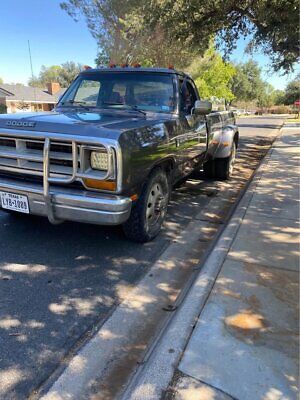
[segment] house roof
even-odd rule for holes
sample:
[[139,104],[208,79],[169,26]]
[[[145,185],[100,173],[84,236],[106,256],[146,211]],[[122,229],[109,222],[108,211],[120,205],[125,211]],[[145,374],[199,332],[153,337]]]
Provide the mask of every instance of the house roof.
[[5,89],[0,87],[0,98],[1,98],[11,95],[11,93],[6,90]]
[[53,95],[56,99],[56,101],[58,101],[60,97],[64,94],[67,89],[65,88],[61,88],[58,92]]
[[62,90],[65,91],[65,89],[61,89],[56,95],[52,95],[48,93],[46,89],[44,90],[40,88],[36,88],[29,86],[20,85],[4,84],[0,84],[0,97],[4,97],[8,100],[21,101],[27,102],[50,103],[54,104],[58,102],[58,97],[62,94]]

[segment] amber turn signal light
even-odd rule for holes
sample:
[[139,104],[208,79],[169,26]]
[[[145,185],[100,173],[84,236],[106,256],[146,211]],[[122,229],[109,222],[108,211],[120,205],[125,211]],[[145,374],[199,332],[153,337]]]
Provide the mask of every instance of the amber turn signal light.
[[131,196],[130,197],[132,201],[136,201],[138,199],[138,195],[136,194],[134,194]]
[[83,181],[86,187],[96,189],[102,190],[115,191],[116,189],[116,183],[115,181],[105,180],[101,180],[86,178],[87,179],[83,179]]

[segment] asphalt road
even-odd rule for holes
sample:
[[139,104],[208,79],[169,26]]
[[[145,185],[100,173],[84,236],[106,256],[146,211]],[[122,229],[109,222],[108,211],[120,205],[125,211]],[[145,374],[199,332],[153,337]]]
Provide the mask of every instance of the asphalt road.
[[[193,183],[189,182],[175,191],[169,211],[168,222],[164,232],[153,242],[142,245],[130,242],[124,237],[121,229],[68,223],[52,227],[45,219],[22,216],[12,216],[0,211],[0,399],[25,399],[38,388],[59,365],[62,359],[96,327],[101,325],[126,294],[144,275],[170,242],[193,218],[200,208],[208,204],[212,193],[213,184],[204,182],[194,176]],[[239,121],[241,137],[239,150],[244,162],[251,162],[248,155],[256,149],[257,145],[269,144],[278,132],[282,119],[274,117],[243,118]]]

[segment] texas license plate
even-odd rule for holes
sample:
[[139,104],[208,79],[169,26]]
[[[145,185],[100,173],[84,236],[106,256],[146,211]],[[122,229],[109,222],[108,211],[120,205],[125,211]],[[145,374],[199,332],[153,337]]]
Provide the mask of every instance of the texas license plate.
[[29,214],[29,209],[28,200],[27,196],[12,193],[6,192],[0,192],[0,204],[2,208],[15,211]]

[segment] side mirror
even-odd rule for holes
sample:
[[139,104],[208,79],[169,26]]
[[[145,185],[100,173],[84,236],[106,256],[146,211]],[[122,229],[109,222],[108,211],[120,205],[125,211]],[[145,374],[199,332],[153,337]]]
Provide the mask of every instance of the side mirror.
[[193,110],[196,115],[204,115],[209,114],[212,110],[212,103],[208,101],[196,100],[195,105],[194,103],[194,108]]

